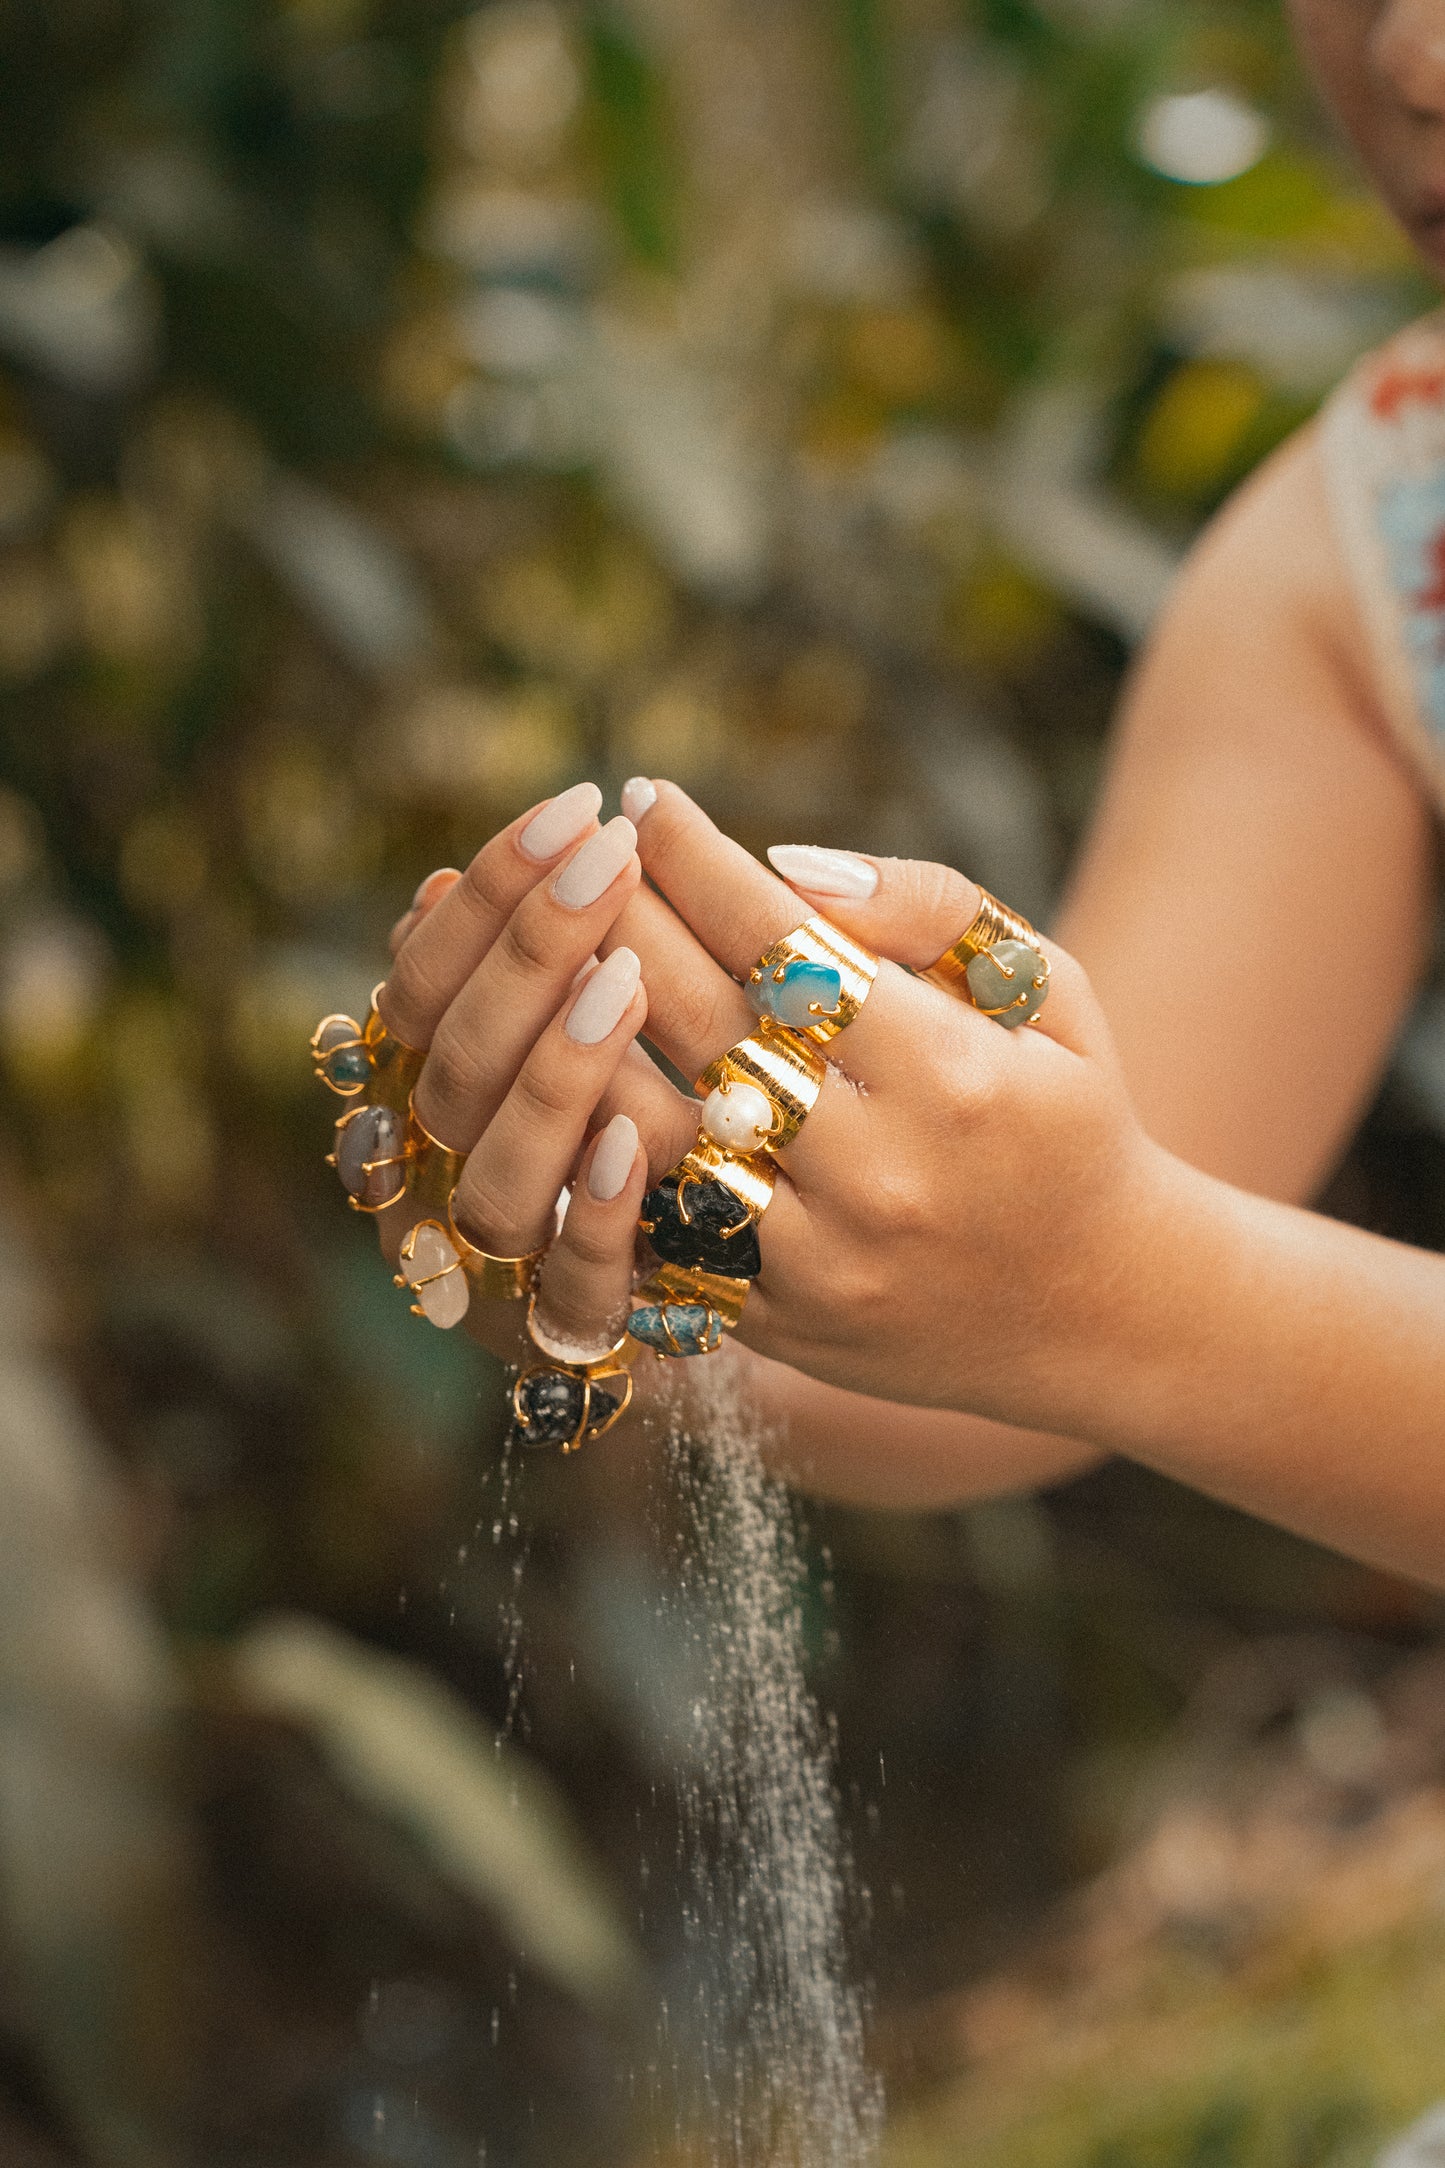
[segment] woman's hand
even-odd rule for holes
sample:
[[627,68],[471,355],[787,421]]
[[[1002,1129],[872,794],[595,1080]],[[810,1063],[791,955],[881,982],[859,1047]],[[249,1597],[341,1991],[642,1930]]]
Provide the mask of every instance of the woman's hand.
[[[1039,1025],[1015,1034],[885,961],[860,1018],[829,1049],[834,1058],[818,1105],[780,1158],[781,1176],[760,1229],[763,1263],[739,1332],[746,1346],[853,1392],[1070,1430],[1087,1402],[1079,1374],[1107,1359],[1115,1295],[1141,1253],[1141,1231],[1159,1220],[1155,1153],[1137,1126],[1082,974],[1054,950],[1051,996]],[[433,1047],[415,1101],[427,1128],[460,1148],[475,1146],[456,1200],[463,1225],[487,1247],[511,1255],[544,1239],[545,1198],[564,1178],[587,1125],[626,1114],[638,1127],[654,1181],[695,1137],[699,1109],[639,1054],[596,1066],[547,1152],[517,1113],[535,1099],[527,1052],[588,948],[639,956],[651,993],[649,1038],[686,1075],[694,1075],[756,1024],[738,983],[760,953],[807,914],[791,890],[723,836],[681,792],[666,785],[630,789],[645,864],[662,895],[630,876],[568,924],[507,830],[463,878],[484,910],[455,882],[404,938],[382,1008],[398,1035]],[[567,1339],[593,1348],[608,1342],[632,1259],[620,1212],[568,1274]],[[959,922],[919,936],[932,959],[971,917],[978,895],[963,883],[934,902]],[[488,1055],[462,1054],[481,1015],[492,1019]]]
[[[598,1103],[630,1051],[647,1012],[638,959],[625,945],[614,945],[600,965],[595,953],[641,880],[632,825],[623,818],[597,829],[600,792],[583,784],[511,825],[483,849],[465,872],[430,876],[392,937],[393,968],[378,1000],[384,1023],[403,1042],[429,1050],[412,1097],[418,1118],[437,1141],[467,1156],[452,1202],[456,1225],[479,1248],[499,1257],[520,1257],[551,1243],[540,1274],[537,1314],[552,1334],[587,1358],[615,1338],[628,1309],[636,1221],[647,1172],[633,1122],[619,1113],[583,1154]],[[485,1300],[474,1290],[467,1320],[477,1338],[511,1360],[527,1354],[522,1303]],[[378,1216],[383,1249],[394,1262],[406,1232],[423,1214],[409,1195]],[[558,1196],[572,1183],[564,1225],[554,1241]]]
[[[1156,1269],[1165,1241],[1166,1160],[1139,1129],[1083,973],[1049,944],[1051,995],[1036,1025],[1015,1033],[885,961],[859,1018],[829,1045],[829,1077],[798,1137],[778,1154],[782,1175],[759,1228],[763,1262],[739,1336],[764,1353],[856,1392],[1072,1430],[1096,1399],[1092,1376],[1106,1363],[1132,1276]],[[637,951],[652,990],[648,1036],[685,1075],[693,1075],[757,1024],[738,982],[771,943],[814,909],[718,830],[681,791],[664,784],[629,788],[643,866],[662,894],[639,888],[607,937]],[[932,919],[916,938],[916,961],[931,961],[969,922],[979,892],[940,869]],[[665,1144],[672,1158],[692,1140],[671,1130]],[[845,924],[842,898],[827,903]]]

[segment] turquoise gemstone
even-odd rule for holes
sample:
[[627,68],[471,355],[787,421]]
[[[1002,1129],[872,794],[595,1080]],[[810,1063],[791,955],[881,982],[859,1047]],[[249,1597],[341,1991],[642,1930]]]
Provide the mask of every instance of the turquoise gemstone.
[[745,990],[756,1013],[799,1031],[836,1012],[841,1001],[842,981],[837,969],[805,959],[794,959],[782,967],[780,972],[767,968],[759,980],[750,980]]
[[364,1083],[370,1075],[371,1063],[369,1052],[363,1047],[344,1047],[326,1057],[324,1064],[327,1076],[334,1084],[346,1086]]
[[714,1315],[705,1305],[670,1303],[664,1312],[660,1305],[645,1306],[634,1311],[627,1328],[632,1337],[664,1354],[691,1356],[710,1352],[718,1345],[719,1328]]
[[969,990],[978,1008],[992,1014],[1004,1027],[1012,1030],[1030,1021],[1043,1006],[1048,990],[1046,963],[1040,952],[1024,942],[1005,938],[969,960],[966,974]]

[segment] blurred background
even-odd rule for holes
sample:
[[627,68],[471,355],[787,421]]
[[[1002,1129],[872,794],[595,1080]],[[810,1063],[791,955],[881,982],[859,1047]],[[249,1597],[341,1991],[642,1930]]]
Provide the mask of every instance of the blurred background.
[[[7,2168],[532,2168],[656,2160],[636,2070],[678,1952],[676,1664],[657,1600],[666,1487],[640,1447],[500,1476],[501,1382],[476,1351],[413,1321],[322,1164],[331,1116],[304,1054],[317,1015],[364,1001],[418,878],[569,781],[670,774],[752,847],[791,838],[951,859],[1034,916],[1046,915],[1087,809],[1119,680],[1198,524],[1363,350],[1434,299],[1318,122],[1270,0],[42,0],[0,10],[0,2158]],[[1346,2168],[1445,2089],[1445,1664],[1440,1601],[1120,1468],[1059,1491],[928,1519],[806,1508],[804,1619],[867,1903],[856,1934],[899,2167]],[[1445,1242],[1445,1006],[1427,999],[1328,1207],[1420,1243]]]

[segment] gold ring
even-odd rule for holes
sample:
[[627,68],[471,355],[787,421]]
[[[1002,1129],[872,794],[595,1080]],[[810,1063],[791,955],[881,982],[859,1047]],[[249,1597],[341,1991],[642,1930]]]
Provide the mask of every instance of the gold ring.
[[541,1262],[546,1253],[546,1245],[522,1256],[508,1257],[486,1252],[461,1231],[454,1220],[454,1192],[447,1200],[447,1222],[450,1238],[459,1251],[463,1268],[473,1289],[490,1299],[506,1300],[519,1299],[532,1294]]
[[629,1318],[627,1330],[631,1337],[654,1350],[660,1359],[687,1357],[714,1352],[726,1331],[737,1329],[749,1291],[749,1280],[663,1263],[637,1288],[637,1306]]
[[348,1014],[334,1012],[322,1018],[312,1034],[309,1042],[315,1076],[337,1095],[348,1098],[359,1096],[371,1080],[373,1069],[373,1052],[364,1027]]
[[[534,1327],[536,1290],[528,1303],[527,1332],[546,1360],[522,1370],[512,1387],[513,1437],[530,1446],[556,1445],[564,1455],[603,1436],[622,1417],[632,1401],[634,1378],[623,1356],[629,1335],[624,1331],[610,1352],[583,1364],[554,1357],[536,1339]],[[606,1390],[616,1381],[620,1391]]]
[[412,1312],[444,1330],[453,1328],[466,1316],[470,1303],[470,1285],[464,1269],[464,1257],[448,1226],[435,1219],[422,1219],[410,1229],[400,1248],[401,1269],[394,1277],[394,1284],[413,1293]]
[[981,905],[963,934],[921,976],[1010,1028],[1033,1021],[1047,998],[1050,966],[1034,927],[981,889]]
[[466,1163],[467,1153],[444,1145],[424,1124],[414,1109],[414,1088],[408,1095],[406,1107],[414,1156],[412,1188],[422,1203],[438,1213],[446,1210]]
[[761,1028],[715,1059],[701,1074],[694,1088],[702,1100],[701,1135],[723,1151],[745,1156],[780,1149],[793,1140],[819,1098],[827,1066],[813,1045],[790,1029]]
[[364,1035],[372,1064],[372,1099],[402,1112],[407,1111],[411,1092],[420,1076],[426,1053],[402,1041],[391,1032],[382,1019],[377,1003],[385,981],[373,989]]
[[822,916],[815,916],[770,946],[750,972],[743,991],[766,1028],[780,1026],[824,1046],[858,1016],[877,975],[878,959]]
[[756,1227],[771,1199],[777,1176],[775,1167],[769,1158],[736,1158],[700,1135],[688,1154],[644,1196],[639,1226],[662,1261],[750,1281],[762,1268]]
[[[347,1193],[351,1209],[376,1215],[400,1201],[406,1193],[414,1151],[404,1119],[391,1108],[367,1103],[344,1114],[335,1125],[335,1143],[325,1162],[336,1170]],[[390,1169],[398,1170],[394,1185],[383,1178]],[[379,1186],[387,1193],[376,1195]]]

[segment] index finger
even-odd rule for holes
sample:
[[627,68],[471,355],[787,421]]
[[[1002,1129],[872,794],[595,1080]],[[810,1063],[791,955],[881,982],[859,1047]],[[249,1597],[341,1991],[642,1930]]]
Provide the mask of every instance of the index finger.
[[463,873],[405,935],[378,999],[378,1010],[389,1034],[411,1048],[427,1049],[441,1021],[525,896],[565,852],[596,828],[602,794],[595,784],[583,781],[523,815],[487,842]]
[[[628,785],[643,869],[706,949],[735,979],[743,982],[764,952],[776,941],[796,930],[808,914],[793,891],[731,838],[727,837],[683,791],[668,782],[657,782],[651,803],[643,810],[640,791]],[[829,1042],[826,1055],[843,1069],[866,1076],[903,1018],[914,1018],[923,989],[898,967],[884,960],[863,1007],[846,1031]],[[963,1028],[984,1025],[985,1019],[958,1003]]]

